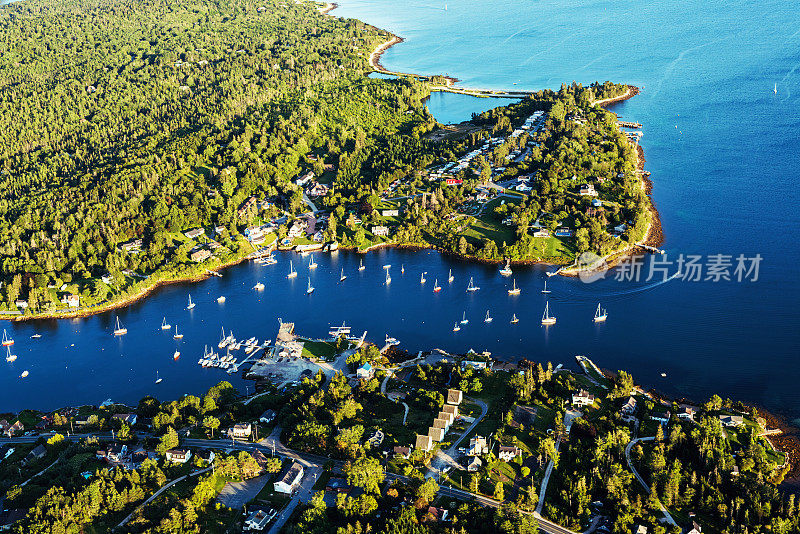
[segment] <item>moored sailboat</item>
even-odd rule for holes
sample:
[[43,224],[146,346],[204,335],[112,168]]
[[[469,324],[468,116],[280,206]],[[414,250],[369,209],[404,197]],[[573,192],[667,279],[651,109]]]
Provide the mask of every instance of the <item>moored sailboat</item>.
[[494,320],[493,319],[490,315],[489,310],[487,310],[486,315],[484,321],[486,323],[490,323]]
[[607,318],[607,313],[605,309],[601,310],[601,306],[599,302],[593,319],[595,323],[601,322],[605,322]]
[[339,281],[342,282],[345,280],[346,280],[347,276],[344,273],[344,271],[342,267],[340,278]]
[[476,291],[480,289],[480,287],[474,285],[473,280],[473,278],[471,277],[467,288],[466,291],[471,292],[472,292]]
[[547,301],[545,309],[542,317],[541,324],[544,325],[554,325],[556,322],[556,317],[550,316],[549,311],[549,301]]
[[7,352],[6,361],[10,363],[10,362],[14,362],[17,358],[17,356],[16,355],[11,353],[10,349],[10,345],[8,348],[7,346]]
[[437,292],[441,291],[442,287],[438,284],[438,279],[436,279],[435,282],[433,289],[433,292]]
[[118,316],[116,319],[115,328],[113,332],[114,335],[117,336],[125,335],[127,332],[127,328],[122,327],[120,323]]
[[519,320],[514,313],[513,315],[512,313],[512,317],[510,322],[513,324],[515,324],[519,322]]
[[503,276],[509,276],[513,274],[513,272],[510,266],[510,261],[507,261],[504,267],[500,269],[499,273]]
[[318,264],[314,261],[313,255],[311,255],[308,267],[312,270],[317,268]]
[[521,289],[517,287],[515,283],[515,278],[513,282],[513,287],[510,289],[508,289],[508,294],[511,295],[519,295],[521,291]]
[[166,318],[164,317],[162,321],[161,328],[161,330],[167,330],[171,329],[171,325],[166,322]]
[[192,309],[196,306],[194,302],[192,302],[191,295],[189,295],[188,298],[188,304],[186,308],[187,310],[191,310]]
[[361,271],[365,270],[365,267],[363,263],[363,259],[360,259],[360,262],[358,270]]
[[307,294],[309,294],[313,293],[315,288],[311,285],[310,276],[308,279],[308,283]]
[[464,310],[462,317],[461,324],[468,324],[469,321],[468,320],[466,317],[466,314]]
[[297,276],[297,272],[293,269],[293,264],[291,260],[290,261],[290,268],[287,278],[294,278]]
[[544,288],[541,292],[544,294],[549,294],[551,291],[547,289],[547,282],[545,279],[544,284]]
[[2,342],[2,346],[10,346],[14,344],[14,340],[8,335],[6,330],[4,328],[3,333]]
[[178,328],[176,324],[175,326],[175,332],[173,338],[177,340],[179,340],[183,338],[183,334],[178,333]]
[[450,269],[449,272],[448,279],[448,283],[452,283],[454,279],[454,277],[452,274],[452,269]]

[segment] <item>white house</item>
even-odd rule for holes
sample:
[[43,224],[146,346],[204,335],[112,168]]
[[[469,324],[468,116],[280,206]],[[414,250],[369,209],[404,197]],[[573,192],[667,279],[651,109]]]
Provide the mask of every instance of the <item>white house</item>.
[[374,369],[371,364],[367,362],[362,365],[357,369],[356,374],[357,378],[362,379],[370,379],[374,374]]
[[188,462],[191,457],[191,450],[173,449],[165,451],[165,457],[168,462],[176,463],[180,463],[182,464]]
[[234,438],[246,438],[250,437],[252,431],[252,427],[250,423],[238,423],[233,426],[230,430],[229,435]]
[[585,406],[589,406],[593,404],[595,400],[594,395],[590,394],[585,390],[581,390],[577,392],[572,394],[572,403],[576,406],[582,407]]
[[269,511],[259,510],[252,512],[246,520],[244,526],[245,530],[263,531],[266,526],[277,513],[271,509]]
[[744,424],[744,420],[743,416],[739,415],[719,415],[718,417],[724,426],[729,427],[736,427],[740,426]]
[[483,454],[488,454],[489,450],[488,442],[486,438],[482,436],[473,436],[470,440],[469,448],[466,455],[473,456],[477,456]]
[[290,494],[298,488],[302,480],[304,473],[304,469],[302,465],[297,462],[293,462],[292,464],[274,484],[274,491],[286,494]]
[[522,452],[518,447],[514,446],[504,446],[500,445],[499,448],[498,455],[499,459],[509,462],[518,456],[521,456]]
[[430,435],[423,435],[417,434],[416,439],[415,447],[425,452],[430,451],[433,445],[433,441]]
[[72,294],[67,294],[61,298],[61,303],[66,305],[69,307],[74,308],[79,307],[80,303],[80,299],[78,295]]
[[543,228],[541,228],[533,233],[533,237],[541,237],[546,238],[550,237],[550,233],[549,229]]
[[381,225],[379,226],[374,226],[371,228],[371,232],[377,237],[378,236],[387,237],[389,234],[389,228],[386,226]]
[[630,416],[635,414],[637,405],[637,401],[635,397],[630,396],[622,407],[621,410],[621,414],[624,415]]

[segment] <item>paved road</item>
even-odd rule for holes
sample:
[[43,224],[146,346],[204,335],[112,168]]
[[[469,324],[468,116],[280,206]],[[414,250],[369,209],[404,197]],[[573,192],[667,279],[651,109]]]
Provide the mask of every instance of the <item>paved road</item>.
[[306,470],[303,480],[300,487],[294,494],[291,500],[278,516],[269,531],[269,534],[277,534],[291,516],[294,510],[301,502],[306,503],[310,501],[313,495],[313,486],[322,471],[321,466],[316,465]]
[[446,466],[461,467],[453,458],[454,453],[456,453],[459,446],[466,437],[485,416],[488,410],[487,404],[483,401],[476,399],[470,399],[481,407],[481,414],[472,423],[456,440],[446,451],[439,450],[436,456],[432,462],[426,474],[426,478],[430,478],[441,472]]
[[[554,468],[554,463],[552,459],[548,464],[546,470],[540,489],[539,501],[537,505],[536,512],[537,515],[541,513],[544,503],[549,479]],[[568,434],[570,430],[573,420],[582,415],[579,411],[569,410],[565,412],[563,423]],[[559,450],[561,442],[561,437],[559,437],[555,445],[556,453]]]
[[[656,436],[649,436],[651,437],[638,438],[634,439],[627,444],[625,450],[625,456],[629,468],[647,493],[649,495],[651,491],[649,486],[648,486],[643,478],[638,472],[633,465],[630,456],[630,452],[634,445],[640,442],[647,441],[653,441]],[[660,509],[667,521],[672,525],[677,526],[677,523],[665,507],[659,502]]]

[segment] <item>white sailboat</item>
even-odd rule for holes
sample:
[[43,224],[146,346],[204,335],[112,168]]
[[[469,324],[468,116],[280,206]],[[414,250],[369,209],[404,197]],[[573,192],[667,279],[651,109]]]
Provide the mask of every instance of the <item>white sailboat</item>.
[[556,322],[556,317],[550,316],[549,311],[549,302],[547,302],[542,318],[541,323],[543,325],[554,325]]
[[599,302],[593,319],[595,323],[601,322],[605,322],[607,318],[607,313],[605,309],[601,310],[601,306]]
[[471,292],[472,292],[476,291],[480,289],[479,287],[474,285],[473,280],[473,279],[471,276],[469,283],[468,287],[467,287],[466,291]]
[[188,298],[188,304],[186,309],[189,310],[193,309],[196,306],[194,302],[192,302],[191,295],[189,295]]
[[521,292],[521,288],[516,287],[515,280],[515,278],[513,282],[513,287],[510,289],[508,289],[508,294],[511,295],[519,295]]
[[18,357],[10,352],[10,347],[7,347],[7,352],[6,361],[10,363],[10,362],[14,362],[17,358]]
[[449,272],[448,279],[448,283],[452,283],[454,279],[454,277],[452,274],[452,269],[450,269]]
[[391,279],[392,280],[388,270],[386,271],[385,284],[388,285],[391,283]]
[[127,332],[127,328],[121,327],[120,322],[118,316],[116,319],[115,328],[113,332],[114,336],[121,336],[126,334]]
[[458,322],[456,322],[453,328],[453,331],[456,332],[460,331],[461,328]]
[[363,259],[360,260],[360,266],[359,264],[358,270],[361,271],[365,270],[365,267],[363,263]]
[[468,324],[469,321],[468,320],[466,317],[465,311],[464,310],[462,317],[461,324],[465,325]]
[[29,376],[29,372],[30,371],[26,370],[20,375],[21,378],[25,378]]
[[401,274],[404,274],[404,266],[405,265],[401,264]]
[[391,268],[391,264],[384,264],[383,267],[383,269],[389,269]]
[[777,83],[775,83],[774,88],[774,94],[777,94]]
[[183,338],[183,334],[178,333],[178,329],[176,324],[175,326],[175,333],[173,337],[174,339],[179,340]]
[[343,282],[345,279],[346,281],[347,276],[344,274],[343,267],[341,271],[340,280],[338,281]]
[[489,311],[488,309],[484,320],[485,323],[491,323],[493,320],[489,313]]
[[441,287],[438,283],[438,279],[436,279],[435,282],[433,289],[433,293],[434,291],[435,293],[441,291],[442,288]]
[[224,332],[224,327],[222,327],[221,334],[220,342],[218,344],[218,348],[222,349],[223,348],[224,348],[229,344],[230,340],[230,336],[226,336]]
[[180,356],[181,353],[177,350],[176,350],[173,355],[173,359],[176,360],[178,360]]
[[420,283],[423,284],[425,284],[426,280],[425,276],[426,272],[422,272],[424,273],[421,273]]
[[510,276],[514,273],[513,272],[510,266],[510,261],[507,261],[504,267],[500,269],[499,273],[503,276]]
[[166,322],[166,318],[164,317],[162,321],[161,328],[161,330],[167,330],[171,329],[171,325]]
[[2,342],[2,346],[10,346],[14,344],[14,340],[9,336],[8,335],[6,330],[4,328],[3,333]]
[[544,294],[549,294],[551,291],[547,289],[547,282],[545,279],[544,284],[544,288],[541,292]]
[[297,272],[293,269],[293,265],[291,259],[290,261],[290,270],[287,276],[288,279],[294,278],[297,276]]
[[515,324],[519,322],[519,320],[514,313],[513,315],[512,313],[512,317],[510,322],[513,324]]
[[308,279],[308,283],[307,294],[309,294],[313,293],[314,289],[315,288],[311,285],[310,276]]
[[312,270],[317,268],[318,265],[317,264],[314,260],[313,255],[311,255],[308,267]]
[[157,372],[157,378],[155,382],[157,384],[161,383],[163,379],[159,377],[158,370]]

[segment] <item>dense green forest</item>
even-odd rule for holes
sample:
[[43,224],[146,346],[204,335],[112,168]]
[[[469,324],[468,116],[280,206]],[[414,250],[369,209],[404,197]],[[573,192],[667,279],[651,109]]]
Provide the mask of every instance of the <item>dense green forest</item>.
[[[425,88],[410,81],[369,80],[365,57],[386,35],[360,22],[321,16],[317,4],[269,1],[257,5],[225,1],[68,1],[33,0],[5,6],[0,12],[0,210],[0,273],[6,305],[25,297],[33,309],[47,309],[58,297],[53,288],[110,274],[113,288],[126,285],[122,271],[150,274],[185,263],[192,244],[182,241],[180,232],[197,226],[221,225],[235,231],[237,207],[251,195],[280,199],[291,211],[301,204],[300,192],[289,184],[315,150],[335,157],[346,144],[412,130],[431,122],[420,102]],[[120,244],[141,238],[140,254],[121,252]],[[109,290],[103,287],[90,287],[99,302]],[[240,244],[230,239],[222,244],[235,253]],[[75,292],[88,290],[79,284]]]

